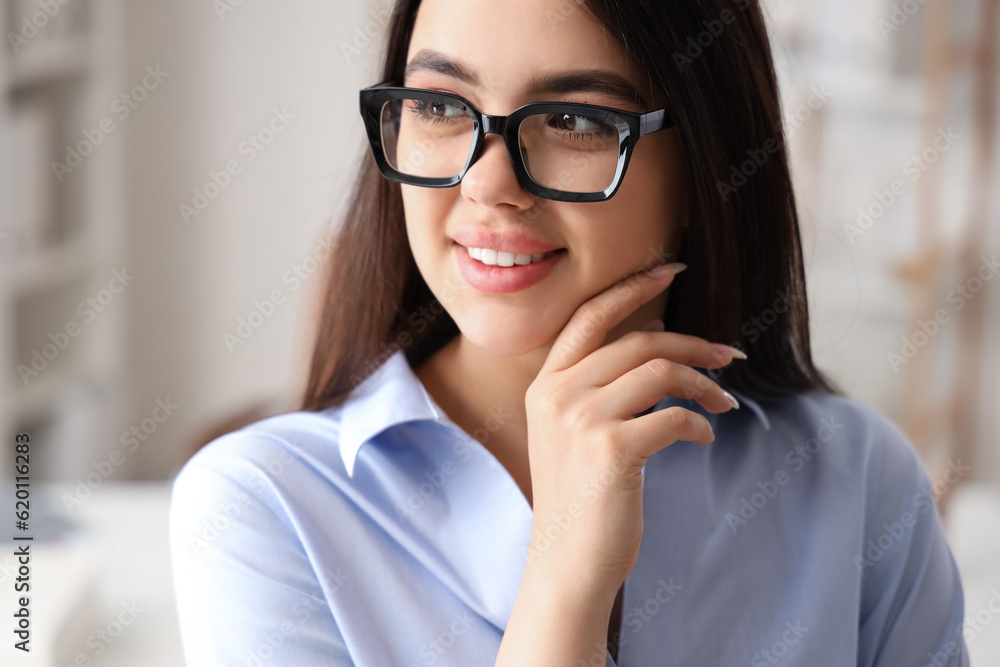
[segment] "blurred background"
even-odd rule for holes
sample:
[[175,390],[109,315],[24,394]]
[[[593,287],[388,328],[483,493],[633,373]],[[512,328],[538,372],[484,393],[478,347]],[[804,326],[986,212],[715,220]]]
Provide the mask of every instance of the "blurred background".
[[[182,665],[165,539],[170,480],[194,451],[215,437],[266,416],[292,410],[305,375],[321,267],[364,141],[356,91],[374,81],[389,2],[299,0],[287,3],[234,0],[3,0],[0,77],[0,437],[12,444],[0,462],[0,480],[14,480],[14,434],[30,433],[36,592],[33,664]],[[1000,651],[1000,507],[1000,264],[1000,55],[1000,0],[764,0],[782,93],[805,247],[815,357],[847,392],[875,406],[902,427],[924,459],[966,590],[967,635],[974,664],[996,664]],[[13,556],[0,556],[0,586],[7,606],[15,570]],[[0,650],[3,665],[23,662],[6,641]]]

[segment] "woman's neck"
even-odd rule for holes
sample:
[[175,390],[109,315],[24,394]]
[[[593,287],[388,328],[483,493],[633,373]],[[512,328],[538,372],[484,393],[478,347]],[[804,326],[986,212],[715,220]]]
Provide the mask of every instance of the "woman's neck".
[[527,428],[525,404],[525,392],[538,373],[548,353],[548,345],[521,356],[495,355],[475,345],[460,334],[415,369],[415,373],[429,393],[450,419],[479,441],[504,464],[518,482],[530,503],[530,479],[527,466]]
[[[522,355],[498,355],[475,345],[461,333],[413,370],[427,391],[452,421],[485,446],[506,468],[518,484],[530,505],[531,489],[528,461],[528,441],[525,396],[527,389],[537,376],[555,340],[555,336],[544,345]],[[666,295],[665,291],[642,306],[611,330],[604,341],[606,345],[629,331],[639,329],[665,311]]]

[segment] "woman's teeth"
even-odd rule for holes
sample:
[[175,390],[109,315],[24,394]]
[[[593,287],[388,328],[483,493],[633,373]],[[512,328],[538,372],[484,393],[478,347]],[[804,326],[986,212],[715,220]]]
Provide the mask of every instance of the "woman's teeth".
[[558,251],[528,255],[529,254],[516,254],[504,252],[500,252],[492,249],[478,248],[471,248],[467,248],[469,256],[487,265],[493,266],[510,267],[514,265],[525,265],[539,261],[553,254]]

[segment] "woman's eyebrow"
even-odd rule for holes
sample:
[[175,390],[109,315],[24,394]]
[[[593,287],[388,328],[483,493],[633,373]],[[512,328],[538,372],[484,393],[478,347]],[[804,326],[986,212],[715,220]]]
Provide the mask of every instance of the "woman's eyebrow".
[[[595,69],[584,69],[535,76],[529,80],[528,93],[534,95],[546,93],[562,94],[584,92],[605,94],[628,103],[646,105],[645,99],[627,79],[610,71]],[[404,79],[420,72],[434,72],[454,78],[473,86],[480,86],[480,79],[476,74],[461,63],[433,50],[425,49],[417,53],[405,68]]]

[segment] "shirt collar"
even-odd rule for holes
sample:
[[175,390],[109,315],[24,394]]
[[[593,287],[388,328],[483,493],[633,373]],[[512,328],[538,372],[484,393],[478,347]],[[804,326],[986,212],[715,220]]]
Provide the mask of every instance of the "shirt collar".
[[436,408],[430,396],[410,366],[402,350],[397,350],[377,369],[352,390],[342,413],[339,440],[340,453],[349,476],[353,477],[356,458],[361,447],[375,436],[392,426],[414,420],[433,420],[448,423],[446,416]]
[[[770,431],[770,423],[768,418],[766,412],[759,402],[741,392],[728,387],[723,387],[736,398],[742,409],[745,407],[749,409],[761,425],[765,431]],[[662,406],[672,405],[684,400],[668,396],[655,406],[657,410]],[[715,380],[717,376],[713,376],[706,368],[695,367],[695,370],[709,378]],[[713,419],[715,415],[711,413],[706,413],[706,417]],[[691,399],[687,399],[688,404],[695,402]]]
[[[358,452],[364,444],[383,431],[398,424],[416,420],[431,420],[450,425],[454,423],[436,405],[411,367],[402,350],[397,350],[377,369],[352,390],[342,413],[339,440],[340,454],[349,476],[353,477]],[[730,389],[741,405],[750,409],[766,430],[770,430],[770,424],[765,412],[756,401],[740,393]]]
[[727,389],[735,397],[742,407],[746,405],[754,414],[763,427],[765,431],[770,431],[770,425],[769,420],[764,410],[757,401],[743,394],[732,389]]

